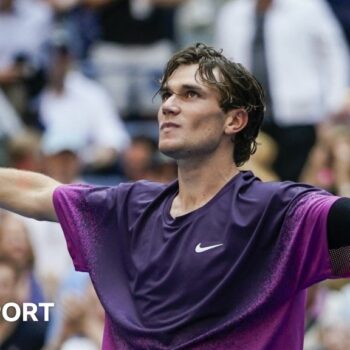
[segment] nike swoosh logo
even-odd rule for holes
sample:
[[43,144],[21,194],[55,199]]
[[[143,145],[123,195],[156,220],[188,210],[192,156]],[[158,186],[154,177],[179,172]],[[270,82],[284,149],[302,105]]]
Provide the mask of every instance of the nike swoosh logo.
[[201,253],[215,248],[224,245],[222,244],[218,244],[205,247],[202,247],[200,242],[196,247],[195,250],[196,253]]

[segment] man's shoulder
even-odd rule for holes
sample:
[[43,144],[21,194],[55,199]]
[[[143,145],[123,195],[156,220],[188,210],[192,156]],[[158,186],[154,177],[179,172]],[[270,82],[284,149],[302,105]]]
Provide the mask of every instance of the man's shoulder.
[[308,208],[312,208],[315,203],[320,205],[331,200],[332,195],[326,191],[316,187],[307,184],[288,181],[278,182],[263,182],[251,173],[248,175],[244,175],[245,179],[243,179],[238,187],[237,192],[233,192],[233,201],[234,209],[239,208],[238,212],[244,213],[244,217],[250,218],[251,222],[264,218],[278,226],[286,215],[297,217],[301,217],[295,215],[297,209],[304,211]]
[[57,187],[55,191],[57,195],[58,194],[62,193],[70,195],[74,194],[77,196],[81,196],[86,199],[96,198],[100,198],[101,201],[106,197],[113,197],[127,195],[133,196],[138,195],[146,195],[155,196],[164,190],[172,184],[166,184],[153,182],[145,180],[140,180],[133,182],[122,182],[116,185],[110,186],[81,183],[66,184],[62,184]]
[[131,189],[137,191],[161,191],[165,189],[167,187],[173,183],[171,183],[167,184],[145,180],[137,180],[139,181],[129,182],[123,182],[118,185],[121,188],[126,190],[130,190]]
[[295,199],[300,196],[305,194],[317,192],[326,194],[326,192],[320,189],[305,183],[300,183],[289,181],[277,181],[265,182],[256,177],[249,171],[243,174],[241,183],[240,187],[240,191],[248,195],[257,199],[261,199],[262,201],[266,202],[270,200],[274,200],[284,202],[288,202]]
[[143,199],[148,198],[152,199],[174,184],[174,182],[167,184],[149,181],[150,180],[140,180],[133,182],[128,182],[122,183],[118,185],[118,191],[120,195],[126,194],[133,197],[137,197],[139,199]]

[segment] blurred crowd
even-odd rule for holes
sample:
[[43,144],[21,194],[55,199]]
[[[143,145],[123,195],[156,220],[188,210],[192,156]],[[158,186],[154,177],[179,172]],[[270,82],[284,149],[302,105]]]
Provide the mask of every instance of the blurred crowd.
[[[176,178],[176,163],[157,151],[158,129],[156,115],[159,104],[158,85],[165,63],[176,50],[195,42],[202,42],[223,50],[226,56],[241,63],[254,73],[265,88],[267,105],[266,116],[257,152],[242,169],[252,171],[264,181],[289,180],[306,182],[341,196],[350,196],[350,3],[346,0],[0,0],[0,165],[45,173],[63,183],[84,182],[107,185],[142,179],[167,183]],[[8,302],[55,302],[48,323],[39,314],[39,322],[7,322],[0,317],[0,349],[97,349],[101,348],[104,314],[88,276],[74,271],[59,224],[32,221],[4,211],[0,213],[0,306]],[[310,287],[305,324],[305,350],[342,350],[350,348],[350,284],[346,281],[339,281]]]

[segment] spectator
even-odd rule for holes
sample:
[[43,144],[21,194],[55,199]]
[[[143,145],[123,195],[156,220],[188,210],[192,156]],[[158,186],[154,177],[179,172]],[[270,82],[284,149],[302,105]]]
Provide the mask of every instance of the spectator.
[[1,89],[0,91],[0,138],[10,137],[14,136],[19,132],[20,132],[22,128],[22,124],[19,116],[7,99],[5,95]]
[[350,196],[350,144],[349,127],[342,125],[323,124],[319,126],[317,142],[311,151],[308,159],[302,173],[301,179],[306,182],[325,189],[341,196]]
[[41,137],[40,133],[36,130],[32,129],[24,129],[14,137],[10,138],[7,143],[6,151],[8,156],[8,161],[7,165],[10,167],[26,170],[33,171],[42,171],[42,165],[41,152],[40,147]]
[[0,33],[2,33],[0,40],[0,62],[1,76],[5,82],[5,77],[12,81],[11,77],[15,76],[13,69],[16,58],[22,57],[26,57],[31,64],[36,65],[41,63],[42,59],[41,55],[43,54],[42,49],[50,33],[51,23],[51,10],[44,2],[36,0],[31,1],[15,0],[2,0],[0,4]]
[[123,180],[130,181],[135,181],[143,179],[165,183],[169,182],[175,179],[177,174],[177,167],[174,161],[160,153],[157,149],[157,145],[152,138],[145,136],[137,136],[132,138],[131,145],[125,151],[122,156],[121,163],[122,172],[125,177]]
[[175,161],[168,157],[157,151],[152,158],[151,161],[146,169],[144,179],[155,182],[164,183],[169,183],[175,180],[177,176],[177,165]]
[[41,1],[35,0],[31,1],[21,0],[1,0],[0,6],[0,87],[6,94],[9,99],[26,123],[34,125],[35,122],[29,101],[37,95],[43,83],[42,67],[44,58],[43,53],[44,44],[48,38],[51,28],[51,11],[49,6]]
[[52,177],[61,182],[67,184],[77,182],[81,176],[81,162],[78,153],[81,147],[80,140],[76,138],[76,135],[72,134],[56,134],[45,132],[42,139],[43,167],[44,173],[51,177]]
[[[30,320],[23,322],[20,317],[19,320],[15,322],[9,322],[0,316],[0,348],[3,350],[11,350],[15,349],[22,350],[37,350],[42,348],[44,344],[46,327],[45,323],[41,321],[37,322]],[[11,260],[0,255],[0,305],[2,306],[9,302],[19,302],[17,295],[17,284],[20,273],[16,264]]]
[[31,302],[35,303],[44,302],[44,298],[43,291],[36,277],[33,272],[35,257],[29,238],[28,231],[23,221],[18,217],[13,214],[6,213],[2,218],[2,223],[0,229],[0,255],[10,259],[15,263],[20,274],[19,275],[17,283],[17,299],[21,302]]
[[123,116],[129,118],[134,117],[138,118],[146,117],[154,119],[157,108],[157,103],[152,103],[152,99],[158,87],[157,81],[161,75],[163,67],[173,51],[174,45],[174,24],[175,6],[185,0],[123,0],[119,1],[103,0],[91,0],[87,2],[94,5],[99,16],[100,28],[100,40],[93,45],[91,52],[92,62],[96,68],[97,79],[105,86],[113,97],[116,108],[119,108]]
[[187,0],[180,6],[176,16],[176,28],[177,38],[180,47],[188,46],[196,42],[204,42],[207,44],[212,44],[214,40],[213,35],[216,16],[219,8],[226,0]]
[[129,142],[129,137],[123,125],[113,107],[108,95],[100,85],[84,76],[80,72],[73,70],[73,60],[66,43],[56,42],[52,49],[52,58],[49,71],[49,81],[42,94],[40,102],[40,120],[46,130],[47,137],[64,137],[75,138],[75,145],[85,167],[89,167],[92,172],[114,166],[117,154],[127,147]]
[[129,147],[125,151],[122,157],[121,162],[123,172],[127,180],[132,181],[136,181],[144,178],[146,172],[151,162],[152,158],[157,152],[157,146],[154,141],[150,138],[145,136],[138,136],[133,138]]
[[342,350],[350,348],[350,328],[349,324],[350,319],[349,308],[349,285],[338,291],[329,291],[326,300],[325,304],[320,317],[320,347],[316,350]]
[[272,168],[273,163],[276,158],[278,150],[277,151],[277,146],[273,139],[266,134],[260,131],[257,141],[259,145],[256,152],[241,168],[243,170],[250,170],[258,177],[263,181],[278,181],[279,178]]
[[252,70],[265,88],[267,104],[267,121],[263,129],[277,141],[279,152],[274,167],[281,179],[297,180],[309,152],[315,141],[315,126],[340,108],[349,82],[349,63],[347,46],[338,22],[327,4],[324,0],[311,0],[306,2],[301,0],[237,0],[229,2],[222,7],[217,20],[216,44],[235,60],[242,63]]
[[326,297],[328,294],[328,290],[325,284],[320,283],[309,287],[307,293],[306,306],[305,328],[304,345],[303,350],[320,350],[320,329],[321,319],[320,315],[324,312],[324,308],[326,303]]
[[85,6],[88,1],[74,0],[67,1],[57,0],[46,0],[52,7],[54,11],[55,27],[69,33],[68,39],[70,48],[75,59],[79,60],[79,63],[85,63],[90,45],[97,39],[98,33],[98,23],[96,14],[89,6]]
[[0,88],[0,165],[5,166],[7,162],[7,156],[4,145],[6,144],[8,137],[14,136],[22,129],[22,124],[21,120],[19,116]]
[[50,342],[48,349],[52,350],[59,349],[71,350],[76,349],[96,350],[101,349],[102,343],[102,337],[104,325],[104,312],[94,290],[91,282],[88,280],[79,292],[70,290],[65,290],[62,294],[58,306],[61,311],[61,325],[55,340]]

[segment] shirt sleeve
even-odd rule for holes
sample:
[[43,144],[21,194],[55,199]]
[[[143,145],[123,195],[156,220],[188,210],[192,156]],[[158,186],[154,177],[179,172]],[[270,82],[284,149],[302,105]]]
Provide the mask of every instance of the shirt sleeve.
[[350,269],[341,270],[337,269],[333,258],[331,258],[331,250],[329,249],[327,231],[327,221],[330,208],[339,197],[333,196],[322,191],[310,192],[294,200],[287,211],[281,231],[281,237],[286,261],[291,267],[289,271],[293,270],[292,274],[296,280],[299,289],[303,289],[322,280],[329,278],[341,278],[350,276]]
[[62,227],[66,240],[68,249],[74,264],[76,270],[86,272],[90,272],[91,266],[101,252],[101,246],[106,243],[111,245],[110,238],[111,226],[117,227],[117,187],[103,187],[87,185],[62,185],[56,188],[53,197],[53,202],[58,219]]

